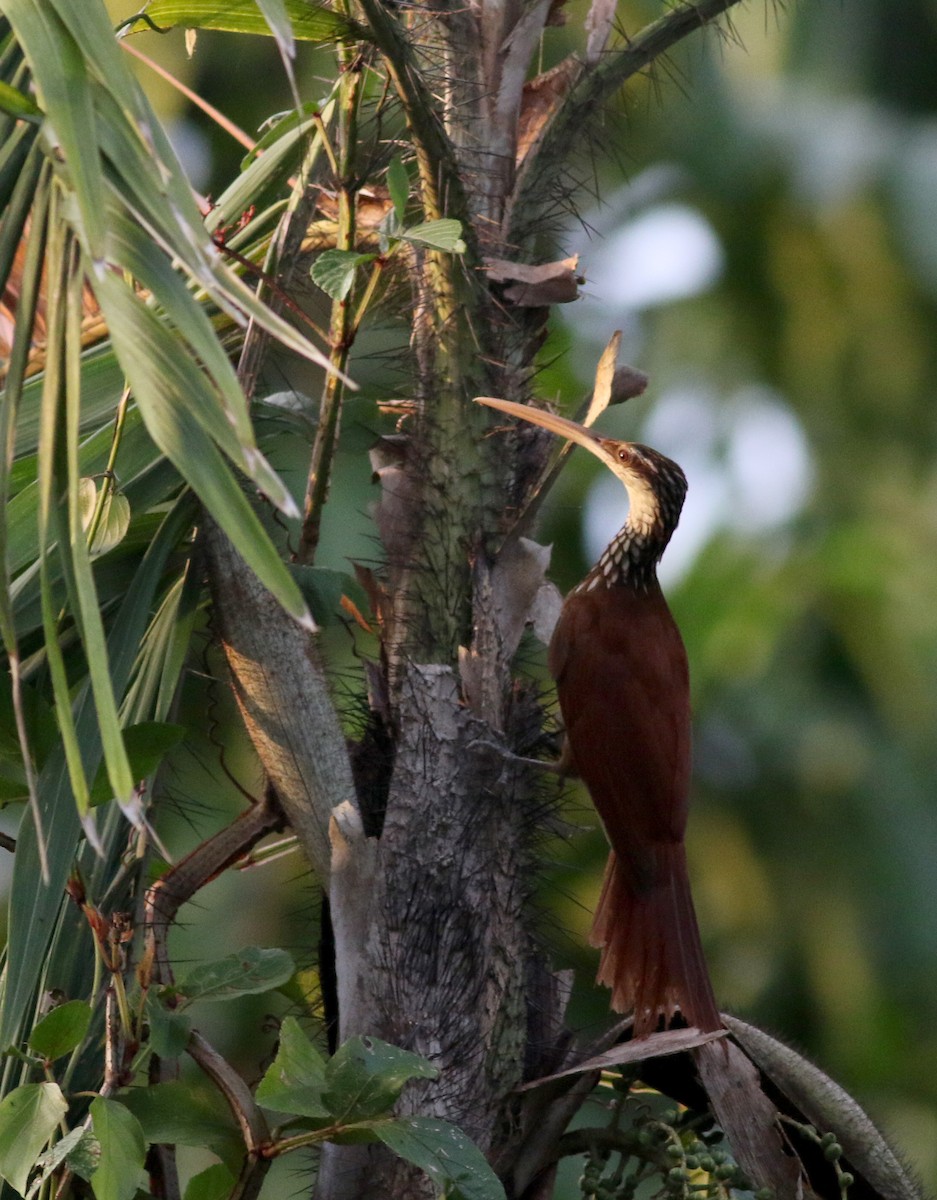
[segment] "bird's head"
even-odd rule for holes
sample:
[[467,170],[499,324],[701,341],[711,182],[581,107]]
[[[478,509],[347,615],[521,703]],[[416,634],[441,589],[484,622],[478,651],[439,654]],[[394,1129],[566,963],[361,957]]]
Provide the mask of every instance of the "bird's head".
[[605,438],[587,427],[547,411],[509,401],[487,397],[477,397],[476,402],[542,427],[583,447],[602,461],[626,487],[630,500],[629,523],[637,532],[657,532],[662,525],[668,535],[677,524],[687,490],[687,481],[679,465],[654,449],[638,443]]

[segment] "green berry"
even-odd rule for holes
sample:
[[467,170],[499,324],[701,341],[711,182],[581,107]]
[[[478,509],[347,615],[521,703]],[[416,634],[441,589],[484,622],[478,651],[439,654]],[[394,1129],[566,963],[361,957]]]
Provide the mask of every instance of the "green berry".
[[842,1191],[846,1191],[854,1182],[854,1176],[848,1172],[842,1172],[839,1177],[839,1183]]
[[714,1171],[716,1164],[714,1159],[710,1154],[706,1154],[699,1158],[699,1165],[700,1169],[708,1173],[712,1173]]
[[824,1149],[824,1156],[827,1161],[831,1162],[835,1162],[841,1157],[843,1152],[842,1147],[838,1142],[834,1141],[827,1144]]
[[695,1154],[687,1154],[684,1161],[687,1169],[692,1170],[697,1170],[700,1166],[700,1160]]
[[682,1159],[684,1156],[683,1147],[677,1144],[672,1142],[667,1145],[664,1152],[670,1157],[676,1159]]

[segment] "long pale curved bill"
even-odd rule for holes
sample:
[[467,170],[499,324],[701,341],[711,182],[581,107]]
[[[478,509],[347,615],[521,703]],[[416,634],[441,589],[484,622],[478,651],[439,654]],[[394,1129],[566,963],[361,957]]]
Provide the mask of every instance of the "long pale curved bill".
[[503,412],[508,415],[536,424],[583,447],[602,459],[608,453],[603,448],[603,440],[591,430],[582,425],[550,412],[514,402],[488,397],[475,397],[475,402]]

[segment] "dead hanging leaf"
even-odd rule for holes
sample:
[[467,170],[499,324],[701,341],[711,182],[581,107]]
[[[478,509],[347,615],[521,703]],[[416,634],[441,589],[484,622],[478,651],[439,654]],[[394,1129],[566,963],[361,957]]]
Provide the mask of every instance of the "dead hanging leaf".
[[557,586],[549,581],[545,581],[539,589],[530,610],[529,619],[534,635],[542,644],[549,645],[563,605],[563,597]]
[[741,1048],[727,1039],[717,1044],[697,1045],[693,1055],[714,1116],[725,1134],[737,1163],[758,1188],[771,1186],[778,1200],[800,1200],[814,1195],[806,1182],[799,1160],[793,1154],[783,1133],[778,1110],[762,1089],[758,1069]]
[[520,307],[546,307],[554,304],[568,303],[578,298],[578,289],[583,279],[577,274],[578,255],[560,261],[544,264],[517,263],[504,260],[486,260],[485,267],[492,282],[508,284],[503,293],[505,299]]
[[541,545],[529,539],[522,537],[508,541],[499,555],[492,574],[492,589],[494,612],[505,660],[513,657],[525,629],[531,620],[532,610],[540,590],[544,584],[551,557],[551,547]]
[[621,331],[615,331],[603,352],[596,370],[595,385],[584,414],[576,418],[590,428],[607,407],[624,402],[642,394],[646,390],[649,380],[647,375],[635,368],[626,365],[618,366],[617,362],[622,336]]
[[862,1180],[883,1200],[921,1200],[922,1191],[866,1113],[844,1089],[801,1055],[762,1030],[732,1017],[727,1017],[726,1022],[735,1039],[770,1082],[818,1133],[833,1133],[844,1151],[842,1165]]
[[[29,226],[27,221],[23,235],[18,243],[8,277],[0,298],[0,384],[5,379],[13,343],[18,302],[24,285],[23,274],[26,263],[26,254]],[[30,338],[30,350],[25,374],[28,379],[44,369],[45,362],[47,331],[46,321],[48,297],[46,271],[43,267],[40,279],[39,290]],[[83,348],[102,339],[107,335],[107,328],[90,287],[85,283],[82,288],[81,340]]]
[[522,164],[533,146],[538,142],[550,120],[559,109],[581,72],[581,63],[573,56],[569,56],[554,67],[524,84],[518,121],[516,159],[518,167]]
[[373,629],[352,599],[346,595],[342,594],[339,601],[340,605],[365,632],[372,633]]
[[474,592],[475,626],[471,645],[459,647],[459,670],[463,698],[469,709],[495,729],[502,730],[503,710],[502,680],[504,669],[513,657],[526,627],[532,621],[538,596],[545,583],[545,573],[549,566],[551,549],[525,538],[512,538],[506,541],[493,566],[484,555],[476,560],[474,570]]
[[567,16],[564,10],[567,0],[554,0],[552,2],[545,22],[546,26],[562,26],[566,24]]
[[643,372],[631,366],[624,365],[616,369],[613,377],[609,405],[620,404],[643,394],[649,384],[649,377]]
[[583,25],[587,35],[585,61],[591,66],[597,62],[606,46],[615,16],[617,0],[593,0],[592,4]]
[[625,1064],[683,1052],[726,1037],[724,1030],[702,1032],[697,1028],[691,1027],[654,1033],[644,1038],[621,1043],[607,1051],[578,1063],[574,1066],[524,1084],[516,1090],[521,1092],[536,1088],[554,1080],[591,1071],[607,1069]]
[[381,498],[376,507],[374,515],[389,563],[393,568],[409,561],[414,535],[412,519],[417,484],[407,466],[411,444],[408,436],[396,434],[381,437],[372,448],[369,455],[374,474],[381,486]]

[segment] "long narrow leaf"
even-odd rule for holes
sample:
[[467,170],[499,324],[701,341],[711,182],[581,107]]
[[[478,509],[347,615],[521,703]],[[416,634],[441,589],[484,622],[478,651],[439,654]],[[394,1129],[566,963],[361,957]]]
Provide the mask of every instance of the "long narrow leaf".
[[119,804],[129,804],[135,785],[121,734],[117,703],[111,681],[105,634],[92,572],[90,552],[84,527],[80,494],[79,435],[81,386],[80,363],[80,277],[76,275],[73,281],[68,312],[65,391],[68,522],[69,535],[68,544],[86,662],[88,666],[109,781]]
[[142,353],[140,347],[159,337],[145,309],[125,306],[122,296],[113,302],[107,290],[121,287],[118,280],[105,280],[102,286],[102,298],[112,320],[114,341],[120,347],[127,374],[151,437],[197,494],[249,566],[289,613],[312,629],[312,621],[300,591],[234,477],[198,419],[190,392],[170,385],[178,363],[161,355],[159,372],[152,374],[153,351]]
[[[10,896],[9,932],[0,1023],[0,1048],[19,1042],[30,1019],[36,986],[41,974],[82,829],[71,792],[64,752],[60,745],[45,765],[39,779],[43,821],[47,828],[50,882],[46,887],[40,877],[38,846],[32,821],[25,819],[19,831]],[[137,651],[169,558],[196,517],[196,504],[187,493],[167,515],[148,548],[123,599],[108,636],[108,651],[115,694],[122,695],[127,685]],[[84,766],[88,774],[96,771],[102,756],[90,686],[83,686],[75,704],[75,725],[84,753]]]
[[[198,420],[224,451],[276,507],[288,515],[298,515],[293,497],[257,448],[245,398],[234,371],[204,311],[196,302],[178,274],[172,271],[166,258],[146,239],[138,226],[114,212],[108,244],[119,248],[122,265],[133,273],[160,304],[179,330],[185,330],[186,339],[216,386],[217,392],[210,388],[205,377],[192,360],[180,356],[168,331],[159,324],[150,311],[140,311],[140,323],[147,322],[154,344],[150,352],[154,357],[161,342],[169,358],[163,380],[165,387],[172,386],[171,371],[188,376],[181,387]],[[125,291],[123,303],[140,306],[139,298]],[[125,350],[137,351],[145,342],[135,339]]]
[[[73,794],[79,811],[87,811],[88,787],[73,716],[69,683],[61,649],[58,615],[50,578],[51,547],[55,537],[53,526],[59,516],[59,502],[56,486],[56,460],[61,457],[59,442],[64,378],[65,305],[57,304],[50,310],[49,349],[44,380],[38,467],[38,514],[37,527],[42,610],[45,644],[58,724]],[[49,277],[55,287],[62,287],[65,275],[66,233],[65,226],[55,220],[57,206],[54,202],[50,209],[51,221],[48,263]]]
[[34,208],[32,229],[26,244],[15,323],[15,336],[8,369],[7,384],[0,416],[0,573],[0,632],[8,655],[16,655],[16,638],[12,616],[12,604],[10,596],[11,566],[8,546],[10,479],[15,451],[16,429],[24,375],[40,289],[46,244],[48,197],[48,180]]
[[[147,16],[161,27],[205,28],[230,32],[269,35],[272,31],[269,21],[255,0],[228,0],[222,5],[215,0],[156,0],[147,7]],[[367,36],[364,28],[326,7],[303,0],[281,0],[282,7],[292,23],[292,36],[296,39],[323,43],[352,38],[361,39]],[[130,32],[143,31],[150,27],[139,19]]]
[[104,187],[100,159],[93,139],[94,121],[92,97],[84,58],[74,40],[60,22],[53,8],[42,0],[5,0],[5,9],[30,64],[41,105],[51,123],[47,130],[61,150],[79,206],[84,234],[93,260],[99,261],[103,252],[104,224],[100,201]]

